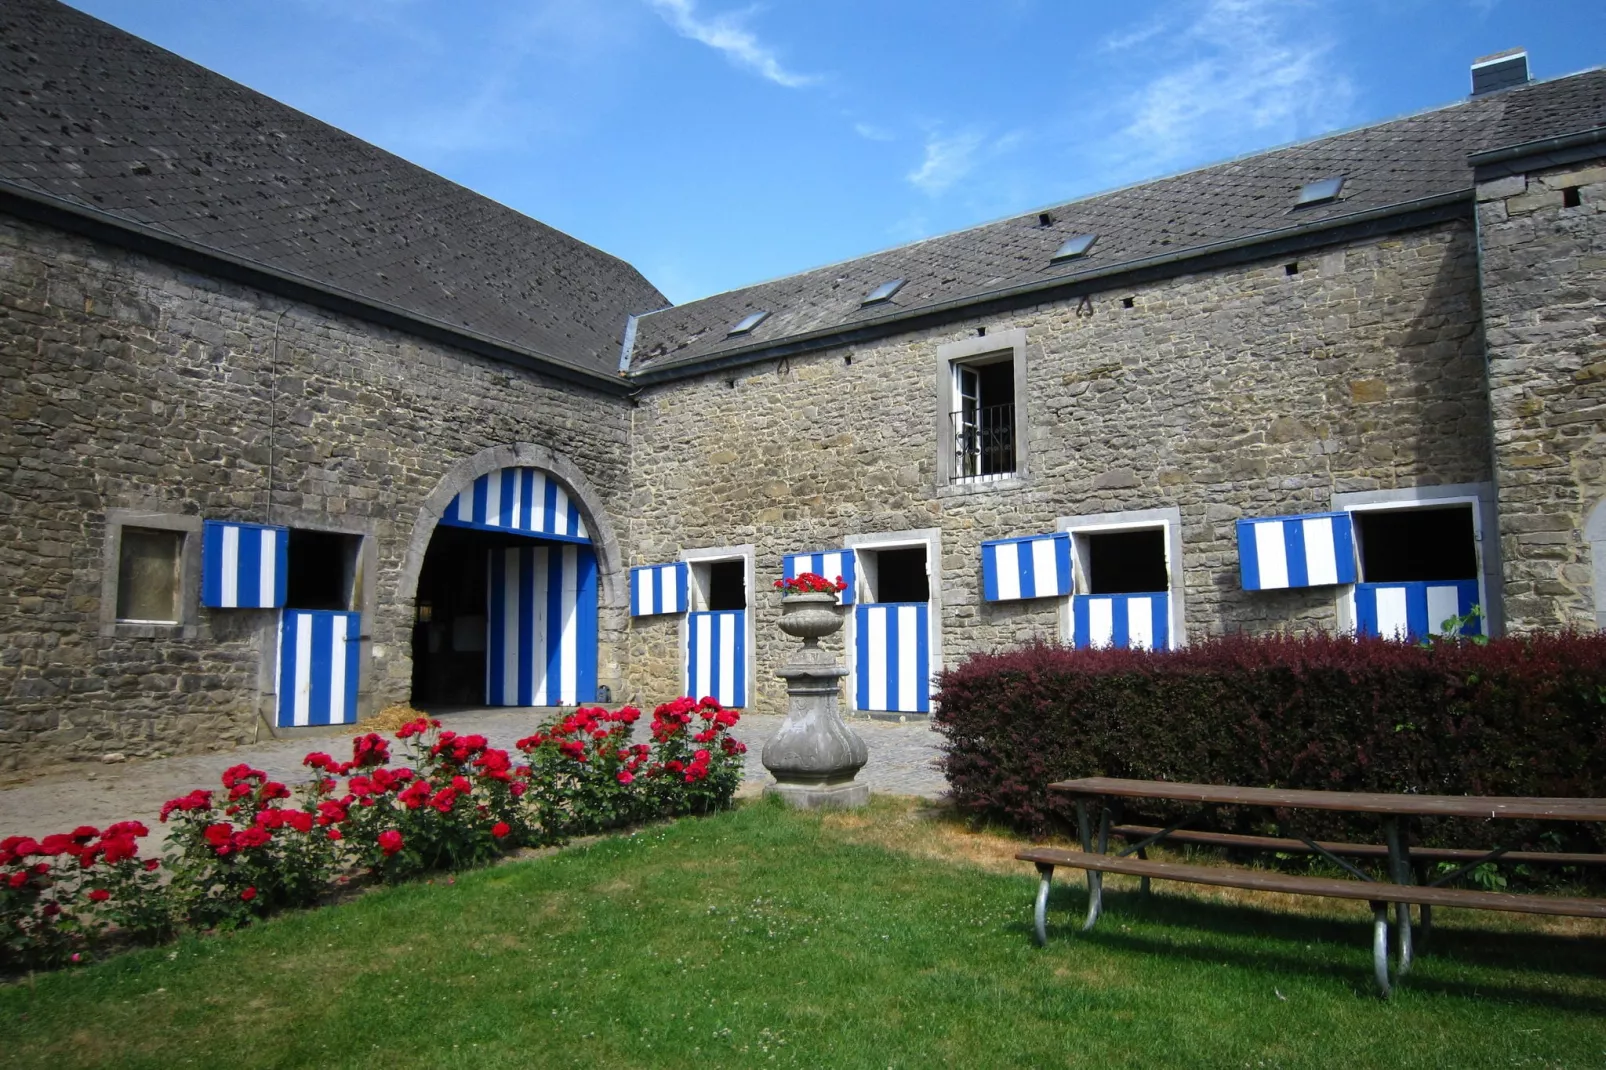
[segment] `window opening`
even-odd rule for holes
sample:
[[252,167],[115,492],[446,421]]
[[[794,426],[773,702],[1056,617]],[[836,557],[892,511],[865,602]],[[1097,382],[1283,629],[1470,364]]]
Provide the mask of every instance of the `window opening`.
[[361,536],[344,533],[291,529],[288,538],[288,551],[286,609],[347,611],[355,608],[357,562]]
[[1325,203],[1337,199],[1343,187],[1345,179],[1341,176],[1335,176],[1312,182],[1301,187],[1296,200],[1296,207]]
[[1564,188],[1562,192],[1563,194],[1563,207],[1579,207],[1581,204],[1581,192],[1578,186]]
[[1080,535],[1085,549],[1086,594],[1103,595],[1160,592],[1168,590],[1170,585],[1165,556],[1165,530],[1159,527],[1124,531]]
[[1478,579],[1476,546],[1471,505],[1438,508],[1416,508],[1384,511],[1364,510],[1353,513],[1360,550],[1363,582],[1376,583]]
[[1015,449],[1014,363],[1011,358],[984,364],[955,364],[953,370],[956,408],[953,413],[954,471],[958,479],[988,479],[1012,474],[1016,471]]
[[876,603],[921,603],[929,601],[930,589],[927,568],[927,548],[922,546],[859,552],[870,559],[866,577],[869,587],[870,601]]
[[180,531],[123,527],[120,534],[116,615],[118,621],[176,623],[179,618],[180,564],[184,533]]
[[1051,258],[1051,262],[1058,262],[1064,260],[1078,258],[1087,254],[1097,239],[1097,235],[1084,233],[1072,236],[1059,247]]
[[745,563],[742,559],[708,562],[704,585],[706,609],[712,611],[745,609],[748,603],[746,587]]

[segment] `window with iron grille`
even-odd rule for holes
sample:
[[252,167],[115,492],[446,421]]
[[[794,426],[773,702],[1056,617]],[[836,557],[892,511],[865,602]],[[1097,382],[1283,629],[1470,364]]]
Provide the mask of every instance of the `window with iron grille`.
[[1024,330],[1016,329],[939,346],[939,483],[950,486],[979,485],[1014,479],[1024,475],[1024,402],[1021,396],[1024,382]]

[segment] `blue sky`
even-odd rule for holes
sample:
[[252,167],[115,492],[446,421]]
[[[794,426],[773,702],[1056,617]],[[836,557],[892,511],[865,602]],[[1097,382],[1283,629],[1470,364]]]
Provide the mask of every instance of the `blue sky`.
[[1596,0],[884,0],[212,0],[73,0],[76,6],[630,261],[676,303],[1205,163],[1455,101],[1465,95],[1474,57],[1521,44],[1541,79],[1606,64],[1606,4]]

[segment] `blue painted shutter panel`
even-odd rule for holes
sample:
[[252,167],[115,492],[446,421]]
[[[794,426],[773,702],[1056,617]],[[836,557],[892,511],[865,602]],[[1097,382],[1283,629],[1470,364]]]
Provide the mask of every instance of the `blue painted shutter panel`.
[[282,618],[277,686],[278,696],[277,723],[279,727],[356,724],[359,665],[360,614],[355,612],[286,610]]
[[848,586],[839,594],[839,604],[851,606],[854,602],[856,571],[856,557],[853,550],[829,550],[807,554],[786,554],[783,559],[783,577],[790,579],[807,572],[812,572],[834,581],[839,575]]
[[553,544],[497,548],[489,553],[486,678],[486,703],[493,706],[558,706],[594,701],[596,687],[597,637],[596,571],[594,553],[589,546]]
[[[1360,635],[1416,641],[1430,635],[1443,634],[1442,625],[1448,618],[1466,616],[1479,600],[1479,582],[1474,580],[1385,583],[1358,583],[1355,588],[1356,625]],[[1463,626],[1460,634],[1475,635],[1481,630],[1481,621]]]
[[1357,578],[1351,514],[1340,512],[1283,517],[1239,520],[1237,524],[1242,587],[1246,590],[1265,590],[1355,583]]
[[859,711],[925,713],[930,710],[930,640],[928,603],[862,603],[855,609],[855,708]]
[[577,503],[571,499],[566,489],[546,473],[535,468],[517,467],[502,469],[479,477],[467,488],[452,499],[440,520],[443,525],[495,531],[509,531],[562,541],[591,542]]
[[685,613],[688,609],[688,567],[685,562],[631,568],[631,616],[641,616]]
[[694,698],[712,696],[725,707],[744,708],[747,702],[746,610],[695,611],[688,615],[688,634],[687,693]]
[[986,541],[982,545],[983,589],[985,600],[994,601],[1057,597],[1069,594],[1072,588],[1070,537],[1068,532],[1022,538]]
[[201,605],[215,608],[275,608],[283,606],[286,600],[288,529],[281,527],[229,522],[207,521],[203,524]]
[[1073,624],[1073,646],[1077,648],[1111,647],[1156,650],[1170,650],[1169,613],[1169,592],[1153,592],[1112,595],[1077,595],[1072,600]]

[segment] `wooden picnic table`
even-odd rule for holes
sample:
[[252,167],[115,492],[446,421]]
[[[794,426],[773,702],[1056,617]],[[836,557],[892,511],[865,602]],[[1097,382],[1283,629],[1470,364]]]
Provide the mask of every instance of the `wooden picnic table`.
[[[1467,872],[1512,852],[1514,842],[1486,851],[1436,848],[1432,857],[1452,857],[1466,863],[1435,880],[1414,881],[1412,849],[1401,824],[1420,817],[1588,822],[1606,822],[1606,799],[1451,796],[1244,787],[1102,777],[1089,777],[1050,784],[1049,791],[1072,798],[1077,806],[1082,853],[1043,847],[1020,852],[1016,857],[1037,863],[1042,879],[1035,911],[1039,943],[1046,943],[1046,906],[1049,883],[1055,864],[1085,869],[1089,890],[1088,916],[1083,928],[1091,929],[1102,911],[1102,872],[1117,872],[1140,876],[1146,892],[1150,877],[1371,901],[1375,915],[1374,956],[1378,984],[1386,995],[1390,988],[1387,958],[1387,906],[1394,905],[1399,976],[1409,972],[1413,957],[1411,905],[1418,905],[1426,936],[1433,904],[1606,918],[1606,902],[1443,887]],[[1367,846],[1319,842],[1294,830],[1291,838],[1192,833],[1196,841],[1231,841],[1231,846],[1281,850],[1292,839],[1350,873],[1352,881],[1147,861],[1146,847],[1176,835],[1199,815],[1190,814],[1162,829],[1121,825],[1116,834],[1138,840],[1112,856],[1108,851],[1113,817],[1124,801],[1134,799],[1292,810],[1311,810],[1376,815],[1382,827],[1390,883],[1381,882],[1341,856],[1363,857],[1378,850]],[[1556,855],[1556,861],[1606,862],[1606,856]],[[1545,852],[1522,852],[1523,861],[1544,860]]]

